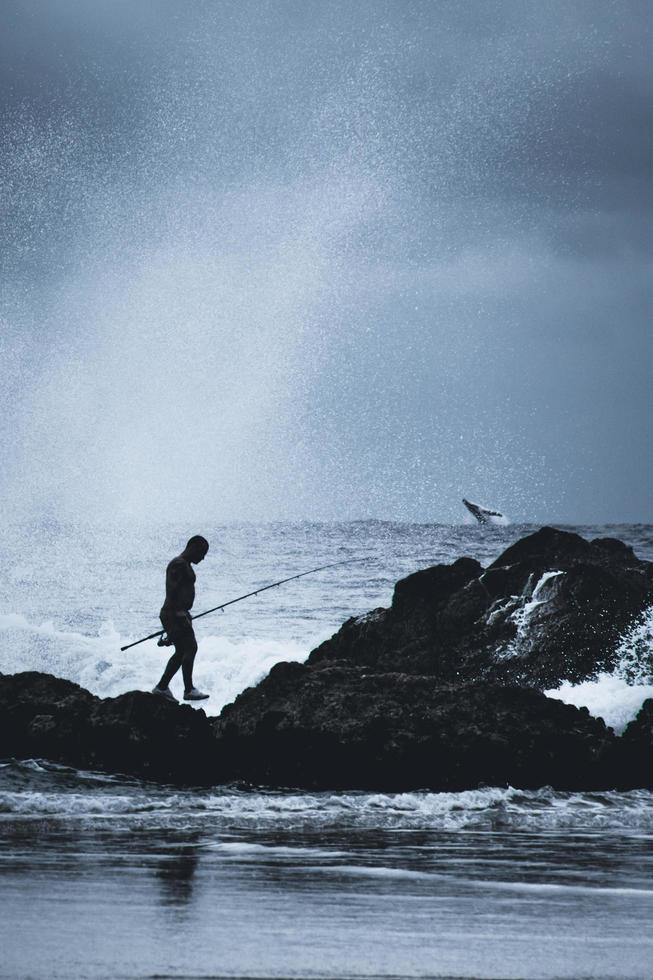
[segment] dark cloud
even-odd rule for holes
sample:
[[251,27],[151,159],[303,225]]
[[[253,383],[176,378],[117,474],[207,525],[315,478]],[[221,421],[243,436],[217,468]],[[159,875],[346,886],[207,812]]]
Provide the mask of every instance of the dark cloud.
[[[243,0],[233,1],[4,0],[0,36],[3,207],[2,298],[8,367],[2,391],[6,425],[18,432],[4,476],[7,503],[65,510],[161,514],[183,505],[211,513],[218,493],[222,516],[385,516],[456,519],[462,493],[497,504],[515,517],[563,520],[652,519],[648,430],[653,335],[650,328],[653,143],[650,4],[642,2],[539,2]],[[187,472],[196,473],[193,500],[187,503]]]

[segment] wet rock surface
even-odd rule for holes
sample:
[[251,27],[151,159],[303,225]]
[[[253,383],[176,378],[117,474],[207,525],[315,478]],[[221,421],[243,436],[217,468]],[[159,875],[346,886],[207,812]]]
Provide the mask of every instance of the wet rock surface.
[[638,560],[630,548],[614,538],[588,541],[575,534],[546,527],[511,546],[486,570],[470,558],[417,572],[396,584],[391,608],[345,623],[339,632],[312,653],[307,663],[317,667],[339,659],[379,670],[430,674],[443,683],[481,680],[547,689],[558,687],[562,681],[580,682],[615,667],[620,636],[653,600],[653,563]]
[[622,788],[641,787],[653,787],[653,699],[649,698],[644,703],[637,716],[627,727],[616,746],[618,758],[617,767],[617,784]]
[[228,760],[233,774],[257,783],[324,789],[332,787],[389,790],[435,789],[458,790],[485,784],[530,787],[553,785],[561,788],[606,786],[606,768],[615,737],[602,721],[591,717],[586,709],[578,709],[528,689],[485,684],[466,684],[455,687],[438,687],[429,675],[366,673],[363,669],[337,665],[319,670],[296,664],[278,664],[258,687],[245,692],[234,704],[225,708],[215,725],[224,759]]
[[171,703],[148,693],[132,691],[115,698],[99,699],[74,683],[42,673],[26,672],[13,675],[0,675],[0,757],[40,757],[77,767],[133,775],[155,780],[178,783],[204,783],[214,781],[215,741],[210,725],[203,711]]
[[0,677],[0,756],[41,756],[76,766],[137,775],[168,782],[211,783],[237,779],[265,785],[328,789],[351,788],[388,790],[473,788],[483,784],[574,789],[653,786],[653,701],[649,701],[621,739],[588,712],[546,697],[541,690],[592,678],[616,665],[621,637],[653,601],[653,564],[637,559],[630,548],[613,538],[587,541],[575,534],[546,527],[512,545],[486,570],[470,557],[416,572],[396,584],[391,607],[349,621],[303,663],[279,663],[260,684],[245,691],[215,719],[207,719],[203,712],[137,691],[103,701],[72,683],[37,672]]

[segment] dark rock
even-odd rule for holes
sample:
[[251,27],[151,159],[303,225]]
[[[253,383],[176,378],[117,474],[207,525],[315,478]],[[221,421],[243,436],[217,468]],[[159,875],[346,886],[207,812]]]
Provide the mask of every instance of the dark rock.
[[395,585],[392,607],[395,612],[404,612],[419,610],[428,615],[454,593],[458,591],[482,573],[483,569],[479,562],[473,559],[462,557],[450,565],[438,565],[416,572],[401,580]]
[[624,788],[653,788],[653,698],[648,698],[643,704],[637,716],[627,727],[616,746],[617,758],[618,785]]
[[87,721],[95,699],[88,691],[69,681],[39,672],[25,672],[13,675],[0,675],[0,755],[7,757],[26,757],[41,756],[73,765],[81,765]]
[[545,527],[521,539],[504,551],[500,557],[489,568],[520,564],[525,564],[536,567],[591,559],[593,552],[592,544],[578,534],[564,531],[550,527]]
[[180,783],[214,783],[217,773],[215,743],[211,727],[203,711],[175,704],[144,692],[130,692],[115,698],[99,699],[74,683],[42,673],[27,672],[14,675],[0,675],[0,757],[42,757],[74,766]]
[[633,549],[618,539],[610,538],[597,538],[592,541],[591,545],[595,553],[602,553],[609,558],[618,558],[625,562],[631,562],[635,564],[639,561],[635,555]]
[[379,671],[432,674],[441,684],[483,680],[549,689],[566,680],[577,682],[614,668],[620,637],[653,600],[653,565],[637,559],[630,548],[611,538],[586,541],[580,535],[545,527],[515,543],[484,571],[472,558],[420,571],[397,583],[391,608],[348,621],[339,632],[311,653],[308,663],[317,668],[338,659]]
[[216,771],[216,753],[210,725],[204,711],[187,705],[177,705],[149,693],[133,691],[112,699],[99,700],[91,712],[89,728],[92,745],[92,760],[95,765],[115,771],[132,772],[144,777],[172,782],[195,783],[215,783]]
[[625,731],[623,736],[625,740],[640,743],[653,752],[653,698],[648,698],[643,704],[637,716],[628,726]]
[[369,674],[343,663],[317,670],[295,665],[278,665],[260,685],[243,693],[214,723],[223,758],[229,760],[232,775],[258,783],[321,789],[351,788],[396,791],[421,789],[458,790],[483,784],[528,787],[550,785],[560,788],[592,788],[609,786],[613,778],[604,765],[614,741],[613,733],[586,711],[545,697],[537,691],[471,683],[457,688],[436,686],[430,676],[399,674]]

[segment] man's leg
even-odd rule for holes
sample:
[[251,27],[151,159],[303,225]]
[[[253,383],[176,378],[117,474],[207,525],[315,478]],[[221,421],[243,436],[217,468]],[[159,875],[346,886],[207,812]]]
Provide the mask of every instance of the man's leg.
[[185,693],[190,692],[193,688],[193,668],[195,656],[197,652],[197,643],[194,632],[191,627],[188,636],[184,636],[183,652],[181,662]]
[[175,652],[170,658],[162,676],[157,686],[160,690],[168,688],[170,682],[182,664],[184,655],[184,648],[183,643],[175,643]]
[[184,631],[184,649],[182,663],[182,671],[184,682],[184,700],[189,701],[195,701],[207,699],[209,695],[198,690],[194,687],[192,676],[194,661],[197,650],[197,642],[191,625],[187,633]]
[[163,608],[161,611],[160,620],[169,641],[172,641],[174,648],[174,652],[169,660],[162,676],[155,688],[155,692],[168,689],[170,682],[182,664],[184,653],[184,638],[183,634],[180,630],[180,623],[178,617]]

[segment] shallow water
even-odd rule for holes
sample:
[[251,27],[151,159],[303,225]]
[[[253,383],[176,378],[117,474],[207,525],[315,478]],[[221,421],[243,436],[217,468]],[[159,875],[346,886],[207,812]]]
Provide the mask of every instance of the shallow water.
[[[0,765],[0,976],[8,978],[305,977],[651,978],[653,955],[653,794],[648,792],[576,794],[491,787],[468,792],[403,794],[266,792],[236,786],[182,791],[33,761]],[[394,581],[420,567],[468,554],[487,564],[529,528],[417,525],[368,522],[350,525],[243,525],[214,529],[210,557],[198,570],[198,610],[311,566],[352,556],[364,560],[283,586],[200,623],[197,681],[212,692],[209,711],[214,712],[281,659],[301,659],[346,618],[390,602]],[[10,528],[0,554],[6,574],[0,588],[0,670],[43,669],[68,677],[105,696],[152,685],[165,656],[151,643],[121,654],[120,644],[156,627],[164,564],[181,543],[171,531],[47,527]],[[648,619],[623,638],[624,673],[557,693],[620,725],[632,717],[651,688],[651,678],[637,675],[637,659],[652,640]],[[578,528],[587,536],[612,535],[631,543],[640,557],[653,558],[653,527]]]
[[651,977],[653,901],[653,793],[577,794],[488,789],[456,794],[318,794],[248,791],[233,787],[185,792],[33,762],[7,764],[0,771],[0,871],[4,900],[0,931],[4,953],[0,973],[4,977],[328,977]]

